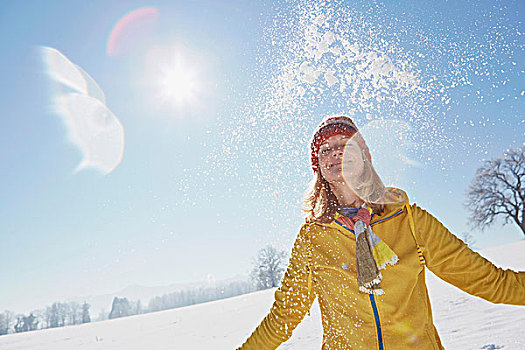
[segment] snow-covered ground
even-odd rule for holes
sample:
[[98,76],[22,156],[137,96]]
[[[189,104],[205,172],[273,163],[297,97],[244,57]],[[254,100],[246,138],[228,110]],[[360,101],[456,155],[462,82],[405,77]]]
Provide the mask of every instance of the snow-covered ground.
[[[167,311],[93,323],[10,335],[0,337],[0,350],[18,349],[47,349],[51,350],[72,349],[212,349],[233,349],[240,345],[265,315],[273,301],[273,289],[231,298]],[[456,288],[446,284],[429,273],[428,281],[436,323],[445,347],[449,349],[494,349],[517,350],[525,349],[525,307],[492,304],[466,294]],[[322,332],[318,305],[314,304],[311,314],[299,325],[291,339],[279,349],[313,350],[321,347]],[[516,270],[525,270],[525,241],[519,241],[508,245],[487,249],[481,253],[499,266]]]

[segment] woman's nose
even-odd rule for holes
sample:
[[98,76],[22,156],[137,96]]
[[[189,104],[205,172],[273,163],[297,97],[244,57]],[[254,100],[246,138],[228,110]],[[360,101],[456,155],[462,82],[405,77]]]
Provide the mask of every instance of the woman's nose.
[[334,147],[332,151],[332,152],[331,156],[334,157],[341,157],[343,154],[343,147]]

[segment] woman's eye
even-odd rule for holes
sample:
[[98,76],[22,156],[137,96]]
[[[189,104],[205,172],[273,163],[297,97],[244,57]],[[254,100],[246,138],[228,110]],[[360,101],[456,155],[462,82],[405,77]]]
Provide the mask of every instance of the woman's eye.
[[321,150],[321,154],[324,155],[325,155],[329,154],[330,150],[329,148],[324,148],[326,149]]

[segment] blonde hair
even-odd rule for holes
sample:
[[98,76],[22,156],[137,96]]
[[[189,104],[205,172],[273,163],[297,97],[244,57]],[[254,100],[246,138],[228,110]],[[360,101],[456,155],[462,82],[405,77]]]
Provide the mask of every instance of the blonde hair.
[[[304,197],[304,210],[307,221],[315,221],[325,223],[329,223],[335,218],[335,214],[339,204],[336,196],[333,192],[329,184],[322,176],[319,167],[315,172]],[[364,163],[364,167],[362,173],[358,176],[357,183],[353,187],[354,192],[360,198],[372,209],[374,214],[381,215],[384,211],[384,197],[386,194],[386,188],[373,167],[371,162],[365,155],[362,149],[362,156]],[[354,136],[361,137],[359,134]]]

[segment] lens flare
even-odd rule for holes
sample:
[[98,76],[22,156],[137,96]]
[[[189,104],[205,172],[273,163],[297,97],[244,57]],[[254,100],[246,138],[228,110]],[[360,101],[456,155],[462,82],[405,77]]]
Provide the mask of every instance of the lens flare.
[[83,157],[81,163],[77,166],[76,171],[91,167],[101,171],[105,174],[112,172],[121,162],[124,150],[124,128],[119,120],[106,105],[106,101],[104,92],[92,77],[85,71],[56,49],[45,47],[40,47],[41,52],[47,72],[55,88],[55,93],[52,99],[52,104],[55,112],[60,115],[67,129],[69,139],[81,150]]
[[109,56],[122,56],[130,53],[149,43],[151,36],[154,31],[159,11],[154,7],[143,7],[131,11],[118,20],[111,30],[107,43],[106,51]]
[[[374,155],[381,152],[372,152],[379,149],[374,146],[370,152],[361,131],[353,136],[346,144],[343,151],[342,166],[342,175],[347,186],[362,199],[369,203],[387,204],[404,202],[404,198],[395,190],[386,186],[373,165]],[[400,150],[403,146],[396,147],[388,143],[390,148],[386,147],[381,150],[383,157],[390,157],[392,166],[391,170],[390,168],[385,170],[390,173],[395,172],[398,176],[406,166],[403,162],[404,157]],[[372,154],[370,159],[368,154]]]

